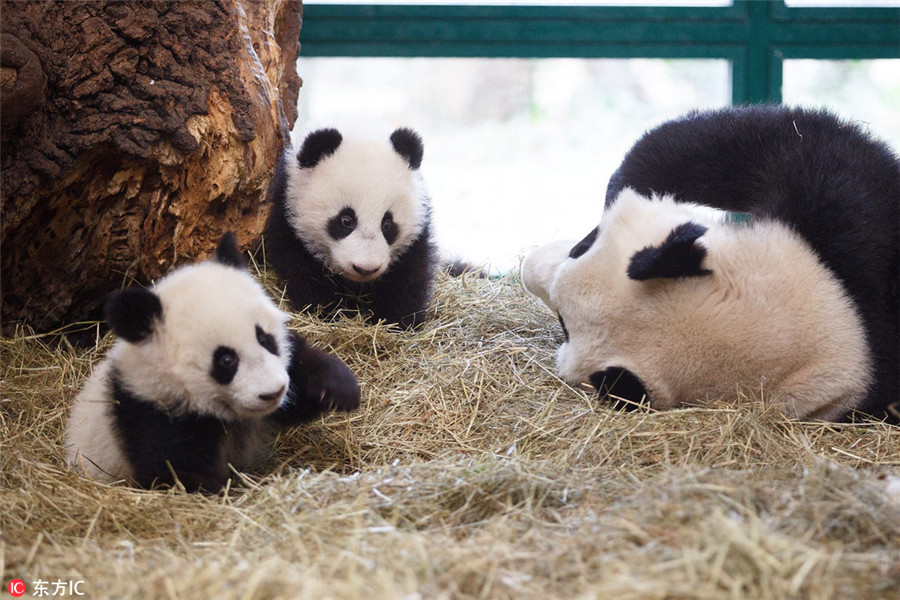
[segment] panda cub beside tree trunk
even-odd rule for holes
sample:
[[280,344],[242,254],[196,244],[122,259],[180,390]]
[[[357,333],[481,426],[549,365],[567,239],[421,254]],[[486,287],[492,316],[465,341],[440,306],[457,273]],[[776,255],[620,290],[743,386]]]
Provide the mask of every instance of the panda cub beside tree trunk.
[[176,269],[150,288],[130,287],[111,293],[105,305],[106,319],[118,338],[108,355],[94,371],[71,407],[65,444],[68,462],[91,477],[108,482],[124,479],[146,488],[179,482],[189,491],[217,492],[225,486],[234,469],[241,470],[255,466],[267,457],[278,428],[300,424],[330,410],[349,411],[359,406],[360,392],[355,376],[339,358],[308,346],[303,338],[284,327],[288,316],[279,310],[248,271],[231,233],[224,235],[213,259]]
[[290,149],[280,159],[268,196],[273,205],[264,235],[266,259],[285,282],[287,294],[296,310],[323,310],[330,316],[343,309],[362,311],[371,319],[413,327],[423,322],[438,263],[436,248],[432,239],[430,202],[419,170],[424,150],[420,135],[407,128],[396,129],[386,140],[345,137],[336,129],[328,128],[310,132],[295,155]]

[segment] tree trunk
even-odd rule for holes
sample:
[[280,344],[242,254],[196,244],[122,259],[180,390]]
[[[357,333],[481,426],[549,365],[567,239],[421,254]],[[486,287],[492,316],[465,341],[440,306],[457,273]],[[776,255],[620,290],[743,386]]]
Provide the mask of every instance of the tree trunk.
[[276,161],[293,125],[300,82],[295,70],[302,8],[300,0],[187,0],[175,2],[90,0],[73,2],[3,2],[0,83],[2,87],[2,147],[2,224],[2,320],[23,321],[42,331],[79,319],[97,317],[107,292],[127,282],[150,282],[184,259],[206,257],[224,231],[234,229],[243,248],[256,243],[268,212],[263,198]]

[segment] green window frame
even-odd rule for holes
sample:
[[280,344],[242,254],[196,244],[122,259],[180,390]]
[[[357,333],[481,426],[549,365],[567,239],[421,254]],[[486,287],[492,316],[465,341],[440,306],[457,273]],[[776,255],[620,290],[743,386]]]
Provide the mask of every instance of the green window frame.
[[594,6],[333,5],[329,4],[305,4],[301,37],[301,57],[420,57],[635,58],[728,59],[731,65],[732,103],[781,102],[783,59],[859,59],[900,58],[900,7],[826,8],[788,7],[783,0],[734,0],[733,5],[720,7]]

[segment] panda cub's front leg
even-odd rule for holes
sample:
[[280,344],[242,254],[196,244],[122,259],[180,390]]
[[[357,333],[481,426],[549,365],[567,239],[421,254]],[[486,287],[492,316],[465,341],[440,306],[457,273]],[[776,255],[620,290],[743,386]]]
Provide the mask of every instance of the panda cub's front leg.
[[430,237],[430,229],[426,226],[420,236],[380,280],[375,283],[371,308],[373,321],[384,319],[387,323],[398,323],[402,328],[411,329],[417,327],[425,320],[438,265],[437,250]]
[[290,381],[288,393],[281,406],[267,418],[281,426],[289,426],[309,421],[327,411],[352,411],[360,406],[360,389],[356,378],[344,362],[335,356],[308,346],[303,338],[291,332],[293,350],[290,364],[288,370]]

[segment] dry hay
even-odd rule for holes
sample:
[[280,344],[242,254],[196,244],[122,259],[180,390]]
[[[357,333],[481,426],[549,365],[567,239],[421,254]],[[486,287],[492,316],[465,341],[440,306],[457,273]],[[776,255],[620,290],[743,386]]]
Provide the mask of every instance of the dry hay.
[[60,445],[67,409],[90,370],[112,343],[108,335],[89,350],[49,346],[45,338],[22,334],[2,341],[2,447],[0,453],[0,566],[3,587],[14,576],[28,583],[85,580],[92,598],[836,598],[896,598],[900,578],[900,429],[880,424],[840,425],[791,423],[749,398],[743,407],[725,404],[659,413],[613,411],[553,376],[553,355],[560,336],[554,317],[523,291],[515,278],[491,281],[467,277],[439,280],[432,317],[421,331],[410,333],[345,318],[331,324],[298,314],[291,324],[315,344],[330,349],[347,361],[363,383],[363,406],[358,412],[326,418],[283,435],[267,472],[241,476],[225,494],[211,497],[97,484],[64,470]]

